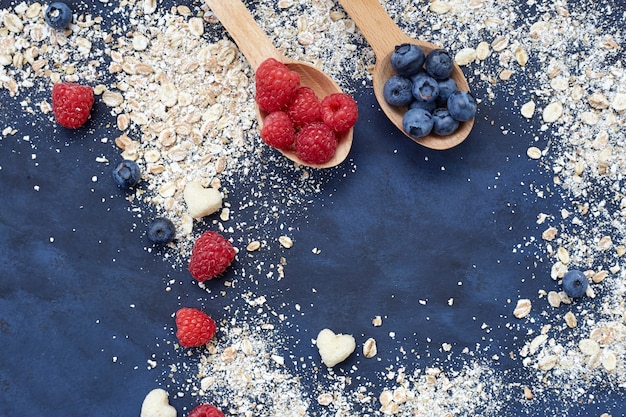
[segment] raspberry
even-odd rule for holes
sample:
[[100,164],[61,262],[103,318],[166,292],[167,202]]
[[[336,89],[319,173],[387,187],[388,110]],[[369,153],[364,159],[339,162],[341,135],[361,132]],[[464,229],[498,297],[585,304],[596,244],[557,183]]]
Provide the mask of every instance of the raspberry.
[[334,156],[338,142],[335,134],[331,128],[322,122],[315,122],[305,126],[297,133],[296,138],[295,147],[297,156],[306,164],[319,165],[326,163]]
[[177,328],[176,335],[181,346],[188,348],[201,346],[207,343],[215,336],[216,330],[216,325],[213,319],[203,312],[197,309],[184,307],[177,310],[175,320]]
[[297,90],[293,98],[286,111],[296,128],[300,128],[306,125],[306,124],[321,120],[320,102],[315,92],[311,88],[302,86]]
[[188,268],[192,276],[197,280],[201,282],[215,277],[224,272],[234,259],[235,251],[230,242],[217,232],[207,231],[200,236],[194,244]]
[[52,93],[52,106],[54,115],[57,122],[64,127],[75,129],[83,125],[89,117],[94,101],[94,96],[93,89],[89,86],[85,86],[75,83],[58,83],[53,86]]
[[256,71],[255,77],[256,85],[256,95],[255,99],[261,110],[268,112],[284,109],[290,102],[296,91],[300,85],[300,77],[298,73],[289,70],[287,66],[273,58],[269,58],[262,62]]
[[322,119],[330,128],[337,132],[345,132],[355,125],[358,115],[358,108],[354,99],[350,96],[344,93],[335,93],[327,96],[320,102]]
[[278,110],[267,115],[263,123],[263,126],[260,132],[260,135],[264,143],[275,148],[282,149],[289,149],[293,144],[295,140],[295,128],[289,116],[284,112]]
[[189,413],[188,417],[225,417],[221,410],[220,410],[214,406],[207,404],[201,404],[196,407]]

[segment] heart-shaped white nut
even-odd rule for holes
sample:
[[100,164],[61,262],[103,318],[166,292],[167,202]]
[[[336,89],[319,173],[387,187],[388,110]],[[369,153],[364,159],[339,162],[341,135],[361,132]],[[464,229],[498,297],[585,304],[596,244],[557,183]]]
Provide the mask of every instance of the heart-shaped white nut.
[[142,404],[140,415],[140,417],[177,417],[177,410],[169,404],[168,398],[168,394],[164,389],[157,388],[149,392],[146,396]]
[[322,361],[327,367],[332,367],[348,358],[354,351],[356,347],[355,339],[352,335],[336,334],[331,329],[322,329],[317,336],[316,342]]
[[205,188],[198,182],[191,182],[186,185],[184,191],[184,197],[189,213],[193,218],[198,219],[211,214],[220,209],[222,205],[222,195],[220,191],[214,188]]

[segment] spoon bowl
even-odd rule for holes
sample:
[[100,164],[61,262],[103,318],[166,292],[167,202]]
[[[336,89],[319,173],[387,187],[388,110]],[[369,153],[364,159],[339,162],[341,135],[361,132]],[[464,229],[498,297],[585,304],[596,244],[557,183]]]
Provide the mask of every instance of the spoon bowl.
[[[371,46],[376,56],[376,62],[373,72],[373,86],[375,95],[380,106],[391,122],[408,137],[419,144],[432,149],[441,150],[452,148],[465,140],[473,127],[474,119],[460,123],[458,129],[450,135],[440,136],[432,133],[420,138],[414,138],[405,132],[402,125],[402,119],[407,107],[392,106],[386,102],[383,91],[386,81],[396,74],[391,64],[391,58],[396,46],[406,43],[411,43],[418,46],[427,54],[440,47],[428,42],[414,39],[403,33],[386,12],[378,0],[338,0],[347,13],[359,28],[365,38]],[[469,91],[469,85],[459,66],[455,62],[451,76],[455,81],[459,90]]]
[[[204,0],[225,28],[255,71],[263,61],[269,58],[273,58],[284,63],[288,68],[300,75],[301,85],[311,88],[317,95],[321,99],[330,94],[342,92],[338,84],[328,75],[311,64],[290,59],[283,56],[274,46],[256,22],[244,4],[239,0]],[[353,139],[353,128],[337,136],[338,144],[334,155],[328,162],[318,165],[307,164],[300,160],[294,150],[278,150],[287,158],[299,164],[317,168],[328,168],[336,166],[345,160],[351,148]],[[255,103],[258,121],[261,128],[268,113],[262,112]]]

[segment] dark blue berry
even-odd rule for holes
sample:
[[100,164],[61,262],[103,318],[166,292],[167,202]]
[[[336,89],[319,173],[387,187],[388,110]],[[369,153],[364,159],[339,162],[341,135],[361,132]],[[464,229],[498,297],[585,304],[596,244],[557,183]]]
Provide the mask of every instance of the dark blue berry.
[[469,92],[461,91],[457,91],[448,98],[447,107],[450,114],[453,118],[459,121],[468,121],[475,117],[477,106],[475,99]]
[[155,218],[149,226],[147,234],[149,240],[156,244],[163,245],[169,243],[174,240],[176,232],[174,224],[168,219],[163,217]]
[[427,74],[422,72],[410,78],[413,83],[412,92],[414,99],[418,101],[432,102],[436,102],[439,92],[438,82]]
[[438,80],[443,80],[451,76],[453,69],[453,61],[448,52],[441,49],[435,49],[428,54],[425,59],[424,66],[425,70],[434,78]]
[[422,68],[425,59],[425,55],[421,48],[414,44],[405,43],[395,47],[390,59],[391,65],[395,72],[400,75],[407,77],[409,77],[419,72]]
[[424,102],[424,101],[413,100],[409,105],[409,109],[416,108],[421,108],[427,111],[432,114],[432,113],[437,107],[437,102],[435,101]]
[[395,106],[406,106],[413,101],[412,88],[412,83],[410,79],[399,75],[394,75],[388,79],[385,83],[383,91],[384,97],[388,104]]
[[562,282],[562,286],[564,291],[569,297],[573,298],[577,298],[585,294],[588,286],[588,280],[584,273],[578,270],[569,270],[563,277]]
[[438,81],[439,91],[438,99],[437,101],[439,105],[443,107],[447,106],[447,101],[450,96],[451,95],[458,90],[457,84],[453,78],[446,78],[448,79]]
[[433,122],[432,115],[424,109],[418,108],[408,109],[405,113],[403,117],[402,123],[404,131],[410,136],[414,138],[420,138],[429,134],[433,127]]
[[141,178],[141,172],[139,166],[134,161],[130,160],[123,160],[113,171],[113,177],[115,181],[119,187],[128,188],[135,186],[139,182]]
[[438,108],[432,113],[433,121],[433,133],[442,136],[446,136],[451,134],[455,132],[459,126],[459,122],[450,116],[448,109],[444,108]]
[[47,24],[51,27],[58,30],[66,29],[70,24],[72,20],[72,11],[68,5],[62,2],[53,2],[47,7],[44,18]]

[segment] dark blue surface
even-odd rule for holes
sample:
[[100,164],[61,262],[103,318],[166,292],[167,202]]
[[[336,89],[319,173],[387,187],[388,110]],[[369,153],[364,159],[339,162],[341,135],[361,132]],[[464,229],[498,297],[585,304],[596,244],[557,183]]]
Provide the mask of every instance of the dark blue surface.
[[[481,106],[472,135],[458,147],[444,152],[427,150],[406,138],[385,119],[368,88],[357,91],[360,114],[350,161],[335,169],[311,173],[325,184],[322,192],[313,196],[295,236],[297,243],[289,252],[289,280],[262,282],[263,291],[273,295],[274,304],[302,305],[304,314],[296,318],[297,329],[297,355],[318,355],[309,342],[321,328],[349,329],[362,344],[362,334],[378,339],[381,362],[360,362],[359,373],[372,376],[394,360],[400,346],[413,345],[420,354],[415,366],[426,367],[446,357],[438,351],[443,342],[453,344],[452,355],[467,347],[488,356],[499,355],[498,369],[516,369],[508,377],[522,383],[534,377],[507,356],[524,345],[527,329],[506,329],[514,306],[506,300],[535,297],[538,289],[555,290],[555,282],[531,278],[549,275],[550,264],[532,246],[514,252],[517,245],[532,236],[541,238],[535,215],[560,207],[559,195],[541,200],[528,190],[530,182],[542,189],[552,179],[524,155],[529,144],[515,135],[502,136],[500,124],[526,129],[529,123],[505,111],[507,102]],[[167,356],[171,351],[173,313],[179,305],[205,306],[208,294],[192,286],[187,271],[173,268],[158,255],[146,251],[145,220],[130,211],[129,204],[111,179],[110,170],[120,156],[112,143],[101,143],[107,120],[90,121],[90,137],[54,127],[46,120],[34,128],[25,117],[13,120],[9,114],[21,114],[18,103],[2,90],[0,99],[1,126],[10,123],[20,128],[19,134],[0,139],[0,266],[0,416],[44,415],[50,417],[75,415],[118,416],[138,415],[144,395],[158,384],[166,384]],[[553,415],[624,415],[624,397],[603,397],[600,386],[595,404],[572,404],[570,410],[545,397],[531,411],[518,409],[519,403],[512,401],[501,415],[545,416],[545,410],[555,410]],[[225,318],[224,305],[241,302],[233,290],[211,302],[212,312]],[[234,202],[258,185],[256,178],[246,178],[228,197]],[[195,405],[192,396],[171,400],[180,412]],[[370,319],[379,314],[391,325],[372,329]],[[113,163],[105,166],[94,159],[105,154]],[[355,359],[351,357],[337,372],[347,372]],[[164,282],[175,280],[171,293],[163,291]],[[150,370],[146,361],[156,359],[158,368]],[[485,322],[493,330],[488,334],[480,327]],[[325,256],[312,254],[311,248],[319,248]],[[224,279],[236,279],[234,268]],[[298,175],[286,169],[284,176]]]

